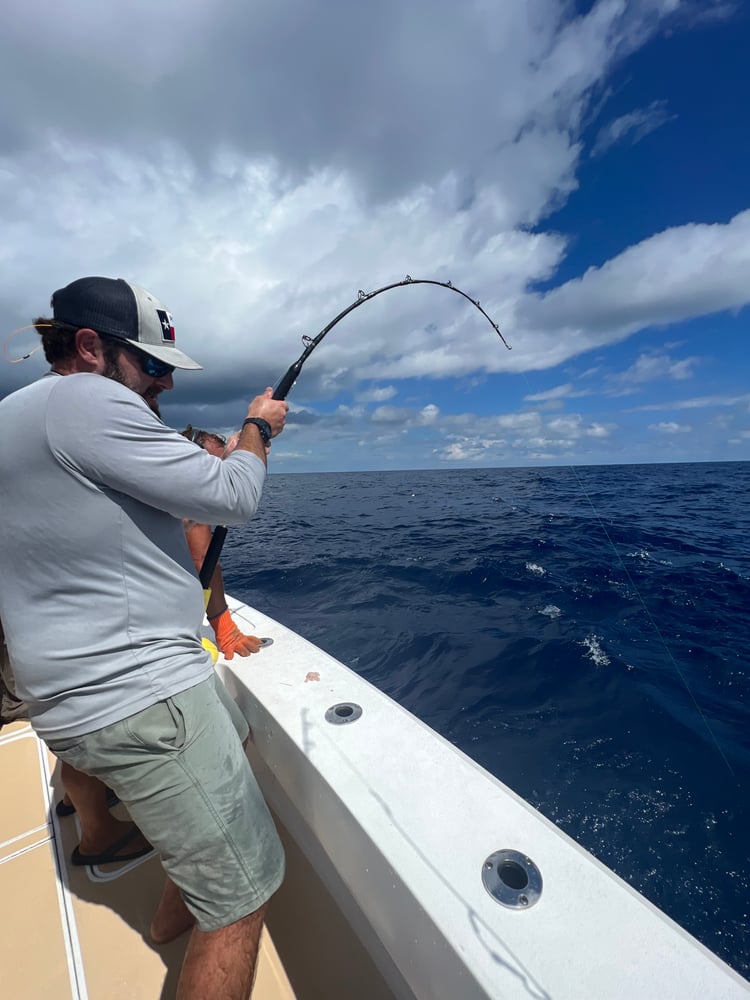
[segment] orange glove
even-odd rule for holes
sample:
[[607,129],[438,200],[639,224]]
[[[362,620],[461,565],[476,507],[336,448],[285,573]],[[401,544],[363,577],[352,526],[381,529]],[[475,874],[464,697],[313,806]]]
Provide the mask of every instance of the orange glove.
[[261,640],[254,636],[244,635],[239,629],[232,619],[229,610],[225,609],[221,614],[209,620],[216,637],[216,643],[226,659],[230,661],[235,653],[243,657],[259,651],[261,647]]

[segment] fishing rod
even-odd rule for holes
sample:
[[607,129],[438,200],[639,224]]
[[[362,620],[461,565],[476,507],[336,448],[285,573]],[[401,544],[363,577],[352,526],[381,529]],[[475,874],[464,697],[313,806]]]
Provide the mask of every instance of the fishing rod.
[[[421,284],[438,286],[449,290],[461,296],[473,305],[485,318],[493,328],[506,348],[512,350],[500,330],[499,326],[482,307],[479,301],[475,299],[449,281],[416,278],[406,275],[404,279],[381,287],[371,292],[359,290],[357,299],[344,309],[313,338],[303,334],[304,351],[300,356],[287,370],[273,391],[272,399],[285,400],[296,381],[306,360],[329,332],[342,320],[353,311],[382,293],[404,286]],[[203,588],[207,589],[217,565],[227,532],[226,526],[220,524],[215,528],[200,571],[199,577]]]
[[481,306],[479,302],[457,287],[450,281],[443,282],[435,279],[415,279],[408,275],[401,281],[389,284],[370,292],[358,291],[358,298],[341,312],[313,338],[304,335],[302,339],[306,347],[299,359],[291,365],[278,384],[273,394],[273,399],[284,400],[294,384],[306,360],[327,334],[332,329],[351,312],[373,298],[392,289],[412,284],[428,284],[446,288],[460,295],[474,305],[487,320],[496,332],[507,349],[512,349],[503,336],[498,325],[491,318]]

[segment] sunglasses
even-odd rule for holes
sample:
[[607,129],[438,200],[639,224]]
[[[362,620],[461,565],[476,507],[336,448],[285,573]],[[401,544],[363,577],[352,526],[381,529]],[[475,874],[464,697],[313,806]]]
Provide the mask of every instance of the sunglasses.
[[130,345],[120,341],[119,344],[135,357],[143,373],[153,378],[160,378],[172,374],[175,370],[175,366],[169,364],[149,355]]

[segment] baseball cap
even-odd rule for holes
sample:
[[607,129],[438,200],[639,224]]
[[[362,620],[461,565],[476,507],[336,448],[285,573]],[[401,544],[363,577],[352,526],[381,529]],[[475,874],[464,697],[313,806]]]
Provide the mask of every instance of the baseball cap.
[[202,369],[201,365],[176,348],[173,318],[164,305],[147,291],[120,278],[116,279],[93,276],[78,279],[53,293],[51,302],[54,319],[82,328],[90,328],[98,333],[129,341],[145,353],[178,369]]

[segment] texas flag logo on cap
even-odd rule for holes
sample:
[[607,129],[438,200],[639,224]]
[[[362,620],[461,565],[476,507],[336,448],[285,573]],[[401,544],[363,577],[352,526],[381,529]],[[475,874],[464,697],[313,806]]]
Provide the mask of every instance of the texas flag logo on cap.
[[164,342],[175,343],[175,331],[171,314],[164,310],[157,309],[157,313],[162,331],[162,339]]

